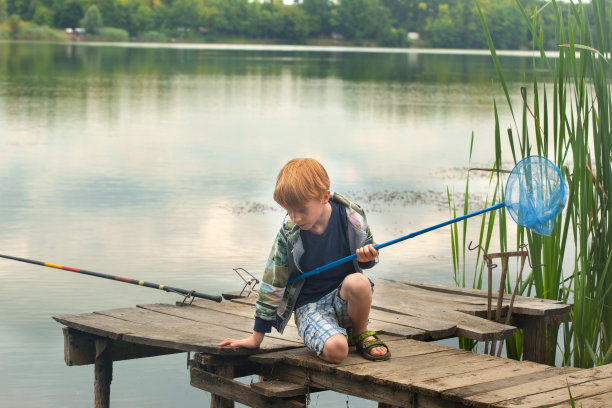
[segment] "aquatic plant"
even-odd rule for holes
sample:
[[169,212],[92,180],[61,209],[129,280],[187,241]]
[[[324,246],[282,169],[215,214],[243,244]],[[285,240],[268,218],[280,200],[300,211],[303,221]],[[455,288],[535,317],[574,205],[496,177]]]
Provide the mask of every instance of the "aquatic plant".
[[[509,151],[502,152],[502,133],[498,107],[495,101],[495,169],[502,169],[503,159],[517,161],[529,155],[536,154],[547,157],[561,169],[569,187],[569,199],[567,209],[550,237],[543,237],[521,227],[516,230],[516,246],[527,241],[533,264],[539,264],[520,285],[520,294],[574,303],[573,312],[563,325],[563,341],[559,346],[563,356],[563,364],[585,367],[612,362],[612,349],[608,339],[612,338],[612,205],[609,195],[612,190],[612,106],[610,90],[610,46],[612,39],[610,24],[612,10],[606,10],[605,0],[593,0],[590,4],[572,3],[569,15],[562,13],[556,1],[551,0],[540,9],[526,10],[519,1],[515,1],[533,38],[533,49],[540,52],[533,60],[531,96],[526,88],[519,89],[522,102],[521,111],[515,110],[494,45],[479,3],[475,0],[496,70],[513,122],[506,131]],[[540,13],[544,8],[556,18],[555,42],[559,45],[558,57],[550,59],[544,51],[543,32],[540,25]],[[554,365],[559,322],[551,322],[548,328],[548,362]],[[468,225],[463,225],[463,255],[458,252],[458,229],[451,232],[455,277],[460,266],[459,255],[465,256],[465,231]],[[504,212],[500,212],[497,226],[500,251],[508,247],[508,233]],[[520,358],[522,347],[520,335],[506,341],[508,357]],[[503,184],[499,175],[492,174],[495,181],[493,196],[500,202],[503,198]],[[489,227],[480,239],[487,247],[494,232]],[[473,286],[477,287],[481,279],[482,263],[480,259],[481,268],[475,270]],[[465,279],[455,279],[456,283],[465,285]],[[521,114],[519,127],[516,112]],[[506,286],[511,287],[509,277]],[[491,214],[489,224],[494,220]]]

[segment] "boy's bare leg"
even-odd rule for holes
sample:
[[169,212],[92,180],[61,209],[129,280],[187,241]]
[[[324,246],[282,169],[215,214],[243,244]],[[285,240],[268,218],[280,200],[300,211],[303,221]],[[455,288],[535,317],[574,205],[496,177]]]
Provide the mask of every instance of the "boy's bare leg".
[[323,350],[319,357],[324,360],[333,363],[340,363],[347,357],[348,353],[348,344],[347,340],[345,336],[341,334],[336,334],[331,337],[325,342]]
[[[353,325],[353,333],[355,336],[367,330],[367,326],[372,300],[372,291],[369,279],[361,273],[355,273],[346,277],[343,282],[340,292],[340,296],[343,300],[347,301],[348,313],[351,318]],[[379,356],[384,355],[388,350],[384,347],[375,347],[370,350],[370,354],[374,356]],[[370,337],[363,341],[374,339]],[[324,350],[327,345],[327,341],[324,348]]]

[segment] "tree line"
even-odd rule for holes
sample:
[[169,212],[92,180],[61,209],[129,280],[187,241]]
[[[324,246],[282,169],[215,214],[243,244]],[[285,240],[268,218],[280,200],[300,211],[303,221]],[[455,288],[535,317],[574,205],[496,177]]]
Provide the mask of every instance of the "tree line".
[[[280,0],[255,1],[251,0],[0,0],[0,23],[11,20],[11,27],[20,22],[61,29],[79,27],[86,28],[89,34],[96,34],[105,27],[123,30],[130,39],[175,38],[191,41],[238,41],[323,44],[338,42],[345,44],[405,47],[415,44],[421,47],[475,49],[487,47],[479,15],[474,0],[299,0],[292,4],[285,4]],[[499,49],[514,49],[531,48],[533,40],[515,1],[520,2],[531,15],[538,9],[538,29],[544,33],[543,39],[553,39],[556,28],[555,12],[569,13],[572,6],[590,8],[589,2],[582,5],[546,0],[477,0],[487,21],[495,47]],[[546,49],[555,49],[559,44],[544,43]]]

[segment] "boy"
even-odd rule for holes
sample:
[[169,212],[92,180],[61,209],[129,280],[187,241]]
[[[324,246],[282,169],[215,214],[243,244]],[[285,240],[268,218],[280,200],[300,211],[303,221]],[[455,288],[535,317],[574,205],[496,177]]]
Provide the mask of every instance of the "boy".
[[[316,159],[292,159],[282,168],[278,176],[274,193],[274,200],[288,212],[277,236],[266,266],[256,306],[254,331],[250,337],[241,340],[227,339],[218,346],[257,348],[274,325],[281,334],[294,309],[298,331],[306,346],[316,352],[322,359],[336,364],[345,359],[348,353],[349,342],[353,343],[364,358],[376,361],[387,360],[390,356],[389,348],[375,333],[366,330],[372,298],[372,282],[360,272],[371,267],[377,262],[378,253],[373,246],[373,239],[362,208],[338,194],[331,193],[329,178],[323,166]],[[356,252],[357,259],[287,285],[288,279],[346,256]]]

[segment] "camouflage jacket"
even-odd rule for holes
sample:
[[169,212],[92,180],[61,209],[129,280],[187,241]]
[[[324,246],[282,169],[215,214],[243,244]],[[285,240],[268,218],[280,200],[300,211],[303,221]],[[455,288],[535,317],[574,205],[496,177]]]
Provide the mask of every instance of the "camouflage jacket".
[[[282,333],[290,317],[305,280],[300,280],[287,285],[289,278],[306,272],[300,269],[300,259],[304,253],[304,249],[300,234],[300,229],[286,214],[282,226],[277,235],[267,261],[256,305],[255,317],[267,321],[271,321],[278,332]],[[348,221],[347,235],[351,253],[355,253],[358,248],[368,244],[374,244],[373,237],[366,220],[365,213],[361,207],[337,193],[332,193],[329,199],[341,204],[345,207]],[[356,260],[352,260],[355,270],[361,273],[362,269]],[[372,261],[370,267],[377,263]]]

